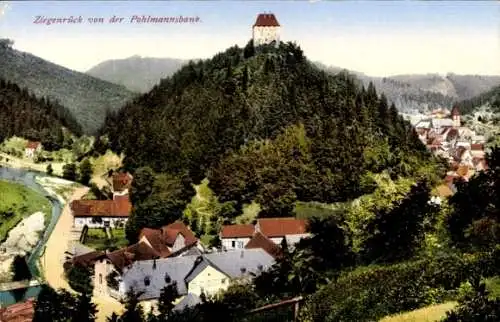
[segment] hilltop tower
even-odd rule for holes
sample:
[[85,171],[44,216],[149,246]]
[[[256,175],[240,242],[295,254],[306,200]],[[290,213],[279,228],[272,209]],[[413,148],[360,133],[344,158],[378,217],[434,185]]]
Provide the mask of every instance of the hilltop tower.
[[459,109],[457,105],[455,105],[452,110],[451,113],[451,115],[453,123],[453,127],[457,128],[461,126],[461,118]]
[[277,46],[280,41],[280,29],[281,27],[276,18],[274,14],[270,13],[262,13],[257,16],[256,21],[252,29],[252,35],[253,41],[255,46],[272,43],[274,40],[276,43]]

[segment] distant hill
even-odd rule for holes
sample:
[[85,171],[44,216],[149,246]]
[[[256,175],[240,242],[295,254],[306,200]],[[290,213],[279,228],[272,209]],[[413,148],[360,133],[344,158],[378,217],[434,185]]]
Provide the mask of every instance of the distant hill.
[[461,101],[457,104],[462,114],[470,114],[479,109],[484,108],[490,109],[493,113],[500,113],[500,85],[485,91],[485,92],[466,100]]
[[63,128],[65,128],[75,135],[79,136],[82,132],[81,127],[66,108],[56,103],[44,98],[37,98],[26,90],[13,83],[4,80],[0,78],[0,144],[5,139],[14,136],[20,136],[32,140],[41,141],[46,150],[55,150],[61,148],[64,140],[64,135]]
[[[495,86],[500,85],[500,76],[463,75],[449,74],[445,76],[436,74],[408,75],[400,75],[388,77],[371,77],[359,72],[347,71],[354,75],[366,86],[372,81],[378,91],[385,94],[390,102],[394,103],[400,112],[411,112],[417,110],[426,110],[438,108],[450,108],[451,105],[456,102],[469,99],[489,90]],[[344,70],[338,67],[325,65],[320,63],[315,63],[320,67],[334,74]]]
[[99,64],[87,71],[87,74],[113,83],[125,86],[132,91],[144,93],[152,89],[155,85],[159,83],[161,79],[170,76],[188,62],[186,60],[167,58],[153,58],[147,57],[134,56],[124,59],[108,60]]
[[69,109],[82,127],[85,133],[93,133],[103,124],[107,109],[115,110],[123,106],[126,102],[136,95],[122,86],[116,85],[88,75],[83,73],[77,72],[45,60],[34,55],[13,49],[9,40],[3,39],[0,43],[0,77],[27,89],[38,97],[46,97],[61,104]]

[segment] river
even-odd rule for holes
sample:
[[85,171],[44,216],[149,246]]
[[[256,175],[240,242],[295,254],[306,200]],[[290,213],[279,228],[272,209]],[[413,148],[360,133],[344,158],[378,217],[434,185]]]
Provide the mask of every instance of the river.
[[[41,185],[36,182],[36,177],[46,177],[46,173],[14,168],[8,168],[0,166],[0,179],[9,181],[21,184],[39,193],[47,198],[51,202],[52,208],[52,215],[50,221],[46,226],[42,237],[32,251],[28,259],[28,265],[32,273],[36,279],[41,280],[43,279],[38,267],[38,261],[41,255],[43,255],[44,247],[58,220],[62,212],[63,206],[60,201],[49,194]],[[0,306],[10,305],[15,303],[37,295],[40,290],[40,286],[32,286],[23,290],[9,291],[0,291]]]

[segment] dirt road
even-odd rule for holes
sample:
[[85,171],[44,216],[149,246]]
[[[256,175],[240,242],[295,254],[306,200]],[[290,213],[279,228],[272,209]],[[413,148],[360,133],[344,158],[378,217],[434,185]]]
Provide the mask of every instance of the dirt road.
[[58,221],[47,242],[45,251],[41,259],[43,270],[47,282],[53,289],[63,288],[69,291],[72,291],[64,278],[63,264],[65,260],[65,253],[68,249],[71,234],[72,224],[72,214],[69,206],[72,200],[79,199],[87,193],[89,189],[86,186],[75,190],[63,209]]
[[[62,288],[70,292],[74,293],[65,279],[64,274],[63,264],[65,260],[65,253],[68,249],[71,236],[72,224],[73,223],[71,211],[69,206],[72,200],[78,200],[87,193],[90,188],[84,187],[75,190],[66,204],[58,221],[52,233],[47,242],[45,252],[41,259],[43,269],[46,281],[52,288],[57,289]],[[99,311],[97,315],[97,322],[106,321],[106,317],[111,315],[114,312],[121,313],[123,306],[117,301],[111,298],[105,297],[93,297],[93,302],[96,304]]]

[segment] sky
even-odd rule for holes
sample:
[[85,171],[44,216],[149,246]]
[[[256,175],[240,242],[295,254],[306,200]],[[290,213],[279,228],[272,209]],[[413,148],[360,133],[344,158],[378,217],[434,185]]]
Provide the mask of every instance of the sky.
[[[233,45],[244,46],[251,37],[251,28],[258,13],[273,12],[282,26],[281,37],[283,41],[293,41],[300,45],[308,59],[374,76],[419,73],[500,75],[500,1],[279,1],[69,1],[0,1],[0,38],[14,39],[14,48],[28,52],[69,68],[84,72],[104,60],[126,58],[132,56],[182,58],[209,58]],[[200,17],[199,23],[136,23],[129,20],[135,15]],[[38,15],[47,18],[82,17],[82,23],[46,25],[33,23]],[[108,23],[112,16],[125,18],[121,23]],[[88,18],[104,18],[105,23],[89,23]]]

